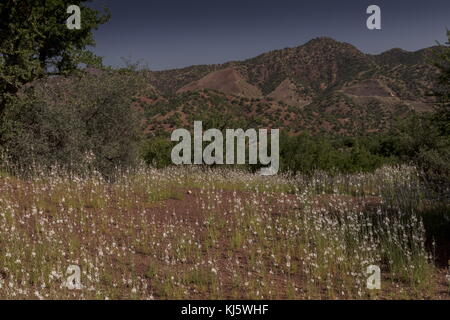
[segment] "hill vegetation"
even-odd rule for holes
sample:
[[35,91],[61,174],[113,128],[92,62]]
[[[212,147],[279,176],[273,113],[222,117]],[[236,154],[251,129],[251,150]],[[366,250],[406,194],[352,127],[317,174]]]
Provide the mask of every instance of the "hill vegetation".
[[[110,17],[87,7],[85,0],[74,1],[87,17],[80,33],[72,34],[60,26],[66,15],[66,1],[2,1],[0,7],[0,299],[178,299],[182,298],[271,299],[449,299],[448,271],[450,223],[450,32],[448,44],[411,53],[397,48],[376,56],[364,54],[351,45],[324,38],[314,39],[302,46],[270,52],[245,61],[156,72],[130,67],[119,69],[105,68],[87,48],[94,43],[91,32]],[[194,121],[203,121],[203,128],[281,128],[281,174],[267,177],[252,173],[257,167],[171,167],[169,134],[173,129],[192,126]],[[378,292],[367,289],[367,266],[380,266],[383,286]],[[82,269],[80,290],[68,290],[66,272],[74,265]]]

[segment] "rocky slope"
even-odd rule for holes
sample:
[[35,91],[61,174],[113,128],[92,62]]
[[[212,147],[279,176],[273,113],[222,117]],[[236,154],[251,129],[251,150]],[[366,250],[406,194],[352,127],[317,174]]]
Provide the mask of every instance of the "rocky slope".
[[[248,60],[217,65],[205,65],[150,73],[150,81],[159,93],[161,99],[151,105],[144,106],[148,111],[149,131],[154,131],[160,121],[170,121],[179,125],[188,125],[187,121],[197,117],[199,121],[208,108],[215,108],[215,116],[219,117],[217,109],[224,115],[238,112],[234,117],[251,117],[253,124],[285,127],[294,132],[306,131],[351,134],[386,130],[397,119],[415,112],[432,111],[432,99],[429,95],[432,91],[437,71],[430,63],[435,48],[429,48],[410,53],[400,49],[393,49],[378,55],[366,55],[350,44],[339,42],[329,38],[316,38],[301,46],[269,52]],[[199,108],[205,112],[192,113]],[[162,127],[171,127],[165,122]],[[176,115],[176,122],[172,117]]]

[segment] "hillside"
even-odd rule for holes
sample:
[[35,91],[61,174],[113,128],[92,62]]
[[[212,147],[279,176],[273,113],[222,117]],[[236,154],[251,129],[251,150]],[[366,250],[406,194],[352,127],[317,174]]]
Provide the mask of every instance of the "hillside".
[[416,112],[432,111],[432,99],[427,96],[433,89],[437,71],[430,64],[434,48],[428,48],[415,52],[393,49],[378,55],[364,54],[352,45],[327,38],[316,38],[301,46],[269,52],[248,60],[217,65],[204,65],[150,73],[150,82],[158,92],[153,100],[143,99],[143,107],[147,114],[148,132],[164,130],[178,126],[188,126],[195,120],[223,122],[227,125],[247,125],[285,128],[294,133],[305,131],[316,133],[337,133],[349,135],[387,130],[397,119]]

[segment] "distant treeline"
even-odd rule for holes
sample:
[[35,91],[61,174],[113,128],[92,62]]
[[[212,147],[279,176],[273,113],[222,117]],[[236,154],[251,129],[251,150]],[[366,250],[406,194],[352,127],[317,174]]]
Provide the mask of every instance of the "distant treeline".
[[[22,171],[35,167],[46,169],[56,166],[75,171],[90,169],[96,170],[106,177],[114,175],[117,169],[131,168],[143,160],[158,167],[171,165],[170,155],[173,144],[169,138],[169,132],[161,136],[146,136],[148,116],[157,110],[151,109],[144,110],[137,102],[137,97],[148,97],[155,93],[150,84],[150,74],[139,70],[136,66],[115,70],[102,66],[101,59],[88,50],[95,45],[93,31],[111,18],[108,11],[98,11],[89,7],[87,0],[78,1],[84,16],[81,32],[73,32],[59,22],[66,20],[67,1],[59,0],[48,1],[30,0],[28,7],[19,10],[7,2],[0,2],[0,165],[4,168],[16,168]],[[406,119],[393,128],[390,132],[352,137],[299,135],[291,136],[282,132],[280,146],[281,170],[307,173],[317,170],[348,172],[371,171],[385,164],[411,162],[419,166],[430,176],[450,176],[450,32],[448,32],[449,42],[442,46],[434,64],[440,71],[437,90],[432,94],[437,97],[435,112]],[[238,129],[220,112],[223,106],[213,103],[217,107],[208,113],[182,105],[192,112],[191,116],[204,122],[206,128],[220,128],[219,123],[229,128]],[[279,115],[269,112],[267,126],[278,127]],[[170,123],[164,118],[165,129]],[[235,109],[242,108],[236,101]],[[30,7],[35,8],[24,14]]]
[[[448,174],[450,170],[449,159],[450,150],[448,139],[439,135],[437,128],[433,124],[433,115],[416,116],[403,120],[389,132],[371,134],[357,137],[343,136],[323,136],[304,133],[296,136],[281,133],[280,140],[280,169],[285,172],[311,173],[316,170],[351,173],[372,171],[384,165],[391,164],[407,163],[416,164],[430,173],[439,174]],[[145,141],[142,151],[142,156],[147,163],[158,167],[163,167],[171,165],[170,154],[174,144],[166,134],[156,137],[149,138]],[[247,166],[251,169],[257,169],[259,166]]]
[[[131,168],[143,159],[146,163],[159,167],[172,166],[171,151],[175,143],[170,141],[170,131],[154,136],[144,135],[145,121],[144,111],[134,102],[133,96],[146,96],[148,89],[145,73],[125,69],[121,70],[104,70],[95,74],[88,73],[68,78],[52,78],[20,91],[16,98],[10,100],[3,112],[0,134],[2,141],[0,149],[7,160],[22,169],[37,164],[41,167],[61,166],[73,170],[92,168],[107,176],[111,174],[118,168]],[[450,136],[445,111],[437,111],[429,114],[416,115],[400,121],[388,132],[375,133],[358,136],[318,135],[307,134],[291,135],[281,128],[280,145],[280,171],[308,173],[318,170],[333,172],[365,172],[374,170],[386,164],[406,163],[415,164],[433,176],[450,176]],[[218,113],[197,116],[205,123],[205,130],[223,121]],[[226,128],[238,129],[232,122]],[[258,166],[249,166],[249,170],[257,170]]]

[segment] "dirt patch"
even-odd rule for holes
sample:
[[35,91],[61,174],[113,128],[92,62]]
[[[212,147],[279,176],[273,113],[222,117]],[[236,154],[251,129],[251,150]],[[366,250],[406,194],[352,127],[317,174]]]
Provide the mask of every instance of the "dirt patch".
[[203,89],[211,89],[234,95],[253,98],[260,97],[262,94],[259,88],[256,87],[247,82],[240,73],[233,68],[228,68],[207,74],[206,76],[183,87],[176,92],[179,93]]
[[351,85],[343,89],[343,91],[348,94],[356,96],[373,96],[390,97],[394,97],[393,92],[386,87],[381,84],[378,80],[365,80]]
[[289,105],[301,107],[307,105],[312,102],[307,97],[303,96],[298,93],[298,89],[294,83],[288,79],[285,79],[275,90],[268,95],[268,97],[272,98],[278,101],[281,101]]

